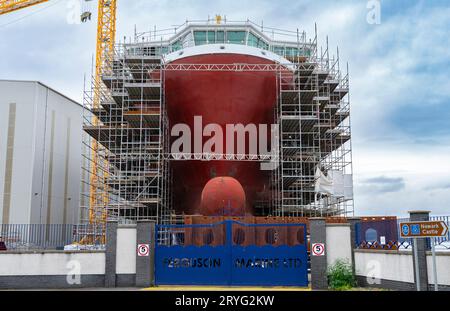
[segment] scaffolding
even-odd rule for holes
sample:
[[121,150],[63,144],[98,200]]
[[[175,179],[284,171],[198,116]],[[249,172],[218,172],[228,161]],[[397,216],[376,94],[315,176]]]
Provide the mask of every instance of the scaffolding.
[[[343,216],[352,216],[354,212],[353,205],[353,192],[351,146],[349,90],[348,66],[345,76],[340,70],[339,55],[330,57],[328,46],[328,38],[325,50],[318,53],[317,44],[317,31],[311,46],[311,55],[307,57],[300,57],[291,60],[295,65],[295,69],[293,79],[290,72],[284,71],[278,72],[278,103],[275,109],[275,119],[280,127],[280,162],[278,167],[272,174],[273,193],[271,214],[277,216],[292,216],[309,217],[338,215]],[[334,173],[334,183],[338,182],[336,177],[340,176],[341,187],[339,192],[328,193],[318,192],[316,188],[318,177],[316,173],[318,169],[322,172],[326,172],[331,179]]]
[[[161,155],[168,152],[168,122],[164,104],[164,74],[161,57],[129,56],[120,50],[121,46],[117,45],[114,53],[106,61],[108,65],[102,73],[102,81],[96,81],[92,83],[100,83],[103,87],[93,87],[85,95],[85,104],[84,131],[89,135],[85,144],[88,151],[85,156],[88,164],[85,168],[91,176],[94,172],[90,170],[94,162],[101,167],[100,174],[94,178],[90,178],[89,182],[96,181],[94,185],[99,193],[107,193],[108,197],[103,200],[97,200],[95,205],[84,206],[85,210],[96,213],[106,212],[109,220],[115,219],[123,222],[150,219],[163,223],[170,223],[169,196],[169,161]],[[92,139],[99,143],[98,151],[94,153],[90,147]],[[95,107],[91,104],[96,96],[101,99],[99,107]],[[91,94],[97,90],[100,94]]]
[[[269,172],[270,188],[266,194],[262,193],[255,203],[255,214],[265,216],[301,217],[342,215],[353,215],[353,200],[351,194],[331,194],[316,192],[317,169],[330,176],[335,172],[349,183],[352,174],[348,68],[345,76],[340,72],[339,55],[330,57],[328,47],[318,53],[317,44],[317,31],[313,40],[307,41],[305,33],[287,32],[296,37],[292,46],[297,46],[296,54],[281,54],[289,63],[257,64],[203,64],[173,63],[165,61],[165,54],[172,52],[173,42],[178,42],[177,33],[189,33],[176,28],[172,39],[156,40],[156,30],[151,34],[135,34],[135,43],[119,43],[106,61],[100,81],[93,80],[91,89],[85,92],[84,130],[87,134],[84,140],[84,189],[92,189],[83,194],[89,199],[93,188],[103,195],[94,202],[82,198],[84,221],[92,213],[123,222],[134,222],[138,220],[154,220],[158,223],[180,223],[183,215],[176,215],[172,207],[171,178],[171,161],[225,160],[242,161],[277,161],[275,169]],[[169,71],[271,71],[276,75],[277,101],[274,107],[274,121],[279,127],[279,149],[275,156],[244,154],[170,154],[169,125],[164,94],[165,73]],[[244,27],[262,35],[272,30],[266,27],[258,32],[254,23],[247,21],[242,23],[233,23],[233,28]],[[211,25],[209,20],[205,26],[213,29],[222,25]],[[94,106],[94,98],[99,100],[100,105]],[[267,49],[272,51],[276,48],[268,44]],[[185,28],[194,27],[186,21]],[[96,171],[92,171],[93,164],[98,167]],[[98,149],[93,152],[92,146]]]

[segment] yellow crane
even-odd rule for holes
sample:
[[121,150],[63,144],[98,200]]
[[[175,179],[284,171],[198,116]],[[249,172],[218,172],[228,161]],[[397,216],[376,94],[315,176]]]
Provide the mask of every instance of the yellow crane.
[[[96,57],[94,83],[94,88],[93,109],[98,108],[100,100],[99,95],[102,85],[101,78],[102,72],[106,64],[106,60],[112,57],[114,50],[116,27],[116,18],[117,0],[98,0],[97,42],[96,45]],[[100,172],[101,170],[97,155],[99,146],[97,141],[92,140],[91,146],[93,160],[90,171],[90,182],[89,223],[104,223],[106,219],[106,209],[109,199],[105,189],[100,189],[97,187],[99,175],[104,177],[105,173]],[[0,0],[0,15],[6,14],[12,12],[46,2],[51,0]],[[93,116],[92,124],[97,126],[98,122],[97,117]],[[99,216],[97,208],[99,205],[104,208]],[[86,12],[81,15],[83,22],[87,20]],[[87,2],[92,0],[83,0]]]

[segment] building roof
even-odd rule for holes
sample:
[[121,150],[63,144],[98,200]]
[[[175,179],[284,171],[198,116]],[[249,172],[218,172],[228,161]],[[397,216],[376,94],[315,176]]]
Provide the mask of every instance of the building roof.
[[35,80],[24,80],[4,79],[0,79],[0,83],[3,82],[23,83],[34,83],[42,86],[43,87],[48,89],[64,98],[81,107],[83,107],[82,104],[74,100],[60,92],[42,82]]

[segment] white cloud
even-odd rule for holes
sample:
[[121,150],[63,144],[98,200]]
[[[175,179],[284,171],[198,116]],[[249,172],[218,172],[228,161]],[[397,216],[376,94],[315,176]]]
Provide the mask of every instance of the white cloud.
[[[384,149],[376,145],[372,147],[369,146],[361,150],[354,150],[355,192],[355,202],[358,214],[371,215],[396,215],[401,214],[406,215],[407,210],[421,209],[430,210],[435,214],[449,214],[450,190],[450,141],[446,140],[441,146],[415,147],[408,147],[385,144]],[[367,188],[367,179],[382,176],[395,179],[401,177],[405,187],[392,192],[379,192]]]

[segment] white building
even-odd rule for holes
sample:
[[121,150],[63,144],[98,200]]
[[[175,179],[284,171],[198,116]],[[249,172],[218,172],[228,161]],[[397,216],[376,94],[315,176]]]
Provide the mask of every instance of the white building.
[[0,224],[66,224],[78,223],[80,216],[79,202],[80,198],[80,181],[82,145],[82,114],[83,109],[81,105],[39,82],[33,81],[20,81],[0,80]]

